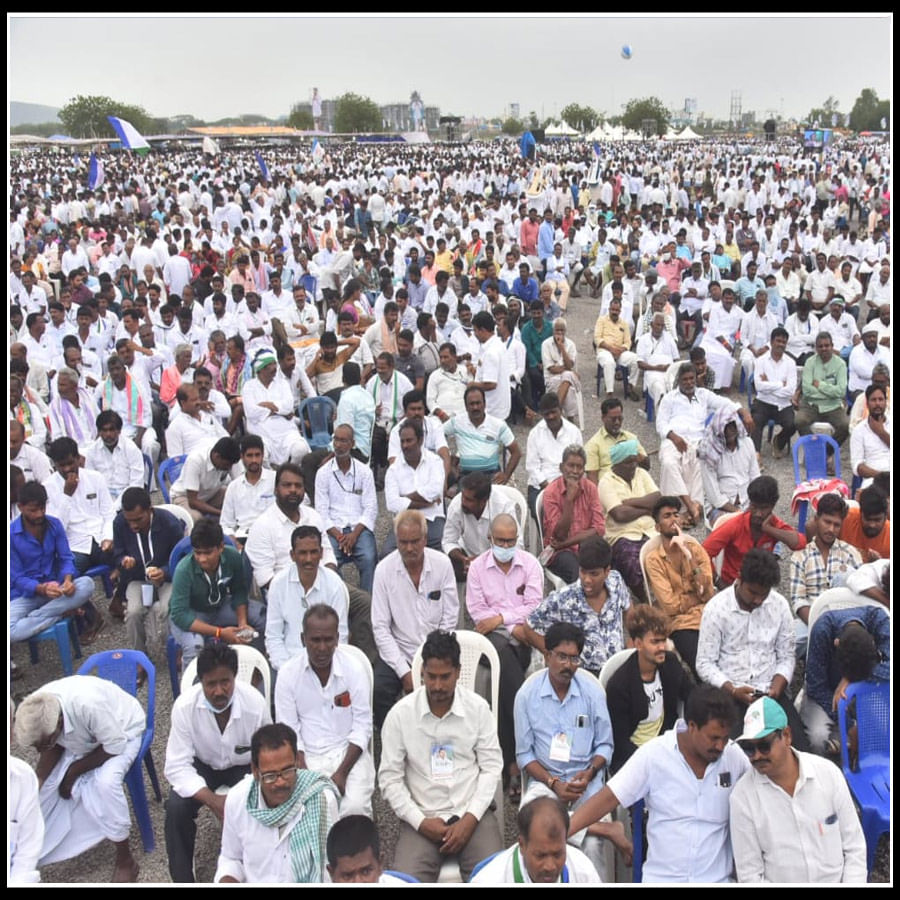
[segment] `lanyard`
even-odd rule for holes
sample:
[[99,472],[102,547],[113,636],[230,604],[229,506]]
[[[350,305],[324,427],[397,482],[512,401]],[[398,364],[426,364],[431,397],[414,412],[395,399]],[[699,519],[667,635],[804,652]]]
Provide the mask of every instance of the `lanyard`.
[[[519,853],[519,847],[515,846],[513,854],[514,883],[526,883],[523,875]],[[567,864],[564,864],[559,881],[562,883],[569,883],[569,874]]]
[[217,570],[215,588],[215,600],[213,600],[213,584],[208,574],[201,568],[200,570],[207,582],[210,589],[209,599],[208,603],[212,606],[218,606],[221,601],[220,583],[222,572],[221,563]]
[[137,543],[138,549],[145,571],[149,563],[151,563],[154,555],[153,550],[151,531],[152,527],[152,512],[151,514],[151,525],[146,534],[149,552],[149,555],[145,557],[142,540],[142,536],[139,532],[137,535]]
[[[351,460],[351,467],[352,487],[351,491],[347,491],[343,484],[338,476],[338,471],[339,467],[335,461],[335,466],[332,470],[332,475],[339,486],[344,493],[361,494],[361,489],[359,492],[356,487],[355,476],[355,461]],[[344,474],[342,470],[340,474]]]

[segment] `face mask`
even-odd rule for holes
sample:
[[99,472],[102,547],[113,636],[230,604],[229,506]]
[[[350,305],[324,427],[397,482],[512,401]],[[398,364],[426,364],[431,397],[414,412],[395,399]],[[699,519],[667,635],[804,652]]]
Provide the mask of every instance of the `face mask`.
[[516,551],[516,546],[508,547],[501,547],[496,545],[492,545],[492,552],[497,562],[504,564],[512,562],[515,557]]
[[671,253],[667,252],[664,252],[662,256],[663,261],[670,261],[671,259]]
[[232,695],[229,699],[225,707],[218,709],[211,704],[203,693],[202,701],[207,709],[214,714],[218,714],[224,712],[230,708],[233,702],[234,696]]

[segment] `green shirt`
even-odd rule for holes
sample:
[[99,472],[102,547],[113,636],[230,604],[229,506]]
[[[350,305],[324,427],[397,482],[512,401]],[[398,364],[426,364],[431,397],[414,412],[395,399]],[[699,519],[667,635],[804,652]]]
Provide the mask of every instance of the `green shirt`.
[[209,613],[221,608],[228,602],[235,609],[248,604],[248,588],[242,558],[239,551],[226,545],[221,556],[218,572],[212,578],[203,571],[191,552],[179,561],[174,574],[169,609],[170,620],[183,631],[188,631],[198,614]]
[[[838,353],[834,353],[829,363],[823,363],[818,354],[811,356],[804,365],[802,375],[802,398],[807,404],[817,407],[820,413],[830,412],[842,406],[845,402],[847,387],[847,365]],[[818,386],[813,386],[815,381],[819,382]]]
[[526,365],[531,368],[541,365],[542,357],[541,353],[543,341],[553,336],[553,325],[545,318],[543,322],[543,328],[541,332],[537,331],[532,320],[528,322],[521,328],[521,339],[526,349]]

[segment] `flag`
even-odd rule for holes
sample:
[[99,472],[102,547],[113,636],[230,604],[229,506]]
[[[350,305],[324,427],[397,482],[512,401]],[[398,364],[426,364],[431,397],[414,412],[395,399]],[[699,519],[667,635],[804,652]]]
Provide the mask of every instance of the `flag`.
[[219,154],[219,146],[215,140],[208,136],[204,136],[202,143],[202,149],[204,153],[215,156]]
[[91,191],[95,190],[103,184],[105,180],[105,176],[104,167],[102,161],[92,152],[90,156],[88,182],[88,187]]
[[106,116],[109,122],[118,135],[124,148],[145,155],[151,150],[150,146],[141,134],[135,129],[133,125],[126,120],[112,116]]
[[601,154],[601,149],[599,143],[595,141],[593,144],[593,151],[595,158],[599,158]]
[[268,181],[270,180],[269,171],[267,166],[259,151],[255,151],[255,157],[259,167],[263,180]]
[[530,131],[526,131],[522,136],[520,144],[520,151],[523,159],[533,159],[535,154],[536,142],[534,136]]
[[312,151],[312,158],[316,163],[320,163],[325,156],[325,152],[317,138],[313,140]]

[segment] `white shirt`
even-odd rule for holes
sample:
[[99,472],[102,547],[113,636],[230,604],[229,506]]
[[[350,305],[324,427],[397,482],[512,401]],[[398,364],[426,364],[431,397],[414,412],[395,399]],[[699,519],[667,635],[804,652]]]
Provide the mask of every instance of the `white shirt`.
[[455,628],[459,612],[459,603],[452,563],[444,554],[426,547],[424,551],[424,563],[417,588],[413,583],[398,551],[393,551],[378,564],[375,571],[372,594],[371,617],[373,633],[380,658],[401,678],[410,670],[410,663],[416,650],[430,632],[436,629],[449,630]]
[[268,704],[262,694],[248,683],[236,679],[230,714],[224,730],[220,730],[215,714],[207,707],[201,683],[195,684],[177,698],[172,708],[170,729],[167,743],[164,774],[175,793],[184,798],[190,798],[208,785],[194,766],[195,758],[218,772],[236,766],[250,766],[250,744],[254,732],[271,721]]
[[449,373],[441,367],[432,372],[428,379],[426,395],[427,407],[432,412],[439,409],[447,415],[452,416],[464,410],[464,394],[466,386],[471,379],[465,366],[458,364],[455,372]]
[[[449,451],[442,423],[436,416],[426,415],[422,421],[424,436],[424,449],[436,454],[443,449]],[[389,460],[397,459],[402,456],[400,440],[400,428],[407,421],[404,416],[391,430],[388,442],[388,451],[387,455]]]
[[311,525],[317,527],[322,533],[323,538],[322,545],[323,550],[322,565],[336,566],[335,556],[320,516],[312,507],[301,505],[299,509],[299,519],[295,523],[283,513],[275,502],[255,520],[249,531],[244,553],[249,557],[257,584],[264,586],[278,573],[290,565],[291,535],[296,528],[302,525]]
[[551,481],[559,475],[562,454],[566,447],[573,444],[583,446],[583,437],[579,428],[562,417],[560,430],[555,437],[542,419],[529,433],[526,449],[526,465],[529,487],[539,488],[545,482]]
[[439,456],[423,448],[417,468],[412,468],[401,453],[388,468],[385,478],[384,499],[388,511],[395,514],[408,508],[411,502],[406,495],[415,492],[426,500],[430,501],[430,505],[420,510],[429,522],[444,516],[443,498],[445,475],[444,463]]
[[871,383],[873,370],[876,364],[883,363],[890,368],[892,363],[890,351],[887,347],[877,345],[874,353],[870,352],[861,341],[851,350],[848,361],[848,388],[849,392],[862,391]]
[[274,490],[275,472],[270,469],[263,469],[259,479],[254,485],[249,482],[245,474],[232,481],[226,489],[220,519],[220,524],[225,534],[246,539],[251,525],[274,503]]
[[[515,883],[513,858],[519,843],[496,855],[475,875],[470,880],[471,884],[494,885],[511,885]],[[566,852],[567,884],[600,884],[602,880],[588,857],[579,849],[567,843]],[[524,859],[519,851],[520,869],[524,884],[532,884]]]
[[697,778],[678,746],[677,733],[687,731],[687,724],[680,719],[673,729],[639,747],[617,774],[610,779],[608,786],[622,805],[628,807],[643,797],[649,812],[648,835],[649,852],[643,868],[643,882],[680,882],[715,883],[731,881],[732,855],[728,829],[730,796],[739,779],[750,767],[747,757],[735,743],[729,741],[718,760],[707,765],[702,780]]
[[739,882],[800,883],[867,883],[866,845],[864,834],[846,781],[838,767],[827,759],[792,749],[799,765],[799,774],[792,796],[788,794],[765,775],[751,768],[740,780],[732,793],[730,821],[736,871]]
[[340,576],[330,569],[320,565],[315,582],[307,592],[302,585],[296,565],[292,563],[272,577],[267,597],[267,613],[265,637],[266,649],[273,668],[279,669],[290,659],[298,655],[303,649],[301,638],[303,616],[308,608],[316,604],[324,604],[334,609],[338,613],[340,642],[347,643],[349,606],[348,591]]
[[374,534],[378,506],[373,474],[371,468],[351,458],[348,473],[343,473],[335,458],[319,468],[316,474],[315,493],[315,508],[321,518],[326,529],[337,528],[342,530],[346,527],[354,528],[358,522]]
[[167,450],[170,457],[186,455],[199,448],[210,448],[218,439],[227,435],[220,419],[212,413],[200,410],[197,418],[180,412],[171,418],[171,421],[165,432]]
[[[859,465],[864,464],[879,471],[889,472],[891,468],[892,458],[890,446],[886,445],[879,436],[874,433],[870,426],[870,417],[867,416],[852,432],[850,437],[851,467],[854,474],[858,474]],[[890,415],[886,414],[883,424],[887,434],[891,435],[891,420]],[[871,483],[871,478],[866,478],[863,483],[864,488]]]
[[241,471],[238,462],[228,471],[220,470],[213,465],[211,458],[211,450],[207,447],[199,447],[188,454],[180,473],[170,490],[171,496],[187,496],[189,491],[196,491],[199,499],[209,501]]
[[53,473],[53,468],[48,456],[36,447],[26,442],[21,447],[16,458],[10,460],[11,464],[20,468],[25,476],[26,481],[37,481],[44,483]]
[[764,315],[760,316],[755,306],[750,310],[744,313],[740,328],[742,346],[746,348],[759,349],[770,344],[771,331],[779,325],[777,317],[772,313],[767,311]]
[[85,467],[94,471],[102,476],[112,497],[117,499],[127,487],[144,487],[145,469],[143,454],[133,441],[120,436],[115,447],[111,452],[99,436],[84,448]]
[[829,333],[832,337],[834,352],[839,353],[846,347],[853,345],[854,339],[860,336],[858,327],[855,319],[851,314],[843,312],[837,320],[830,314],[823,316],[819,322],[819,331]]
[[309,664],[307,652],[304,648],[280,669],[275,690],[276,720],[292,727],[298,735],[298,750],[317,756],[338,750],[345,750],[350,743],[365,752],[371,739],[373,726],[370,696],[370,673],[366,672],[361,661],[352,653],[338,645],[332,659],[331,671],[324,686]]
[[[443,551],[447,554],[456,549],[461,550],[466,556],[476,557],[490,548],[489,533],[490,524],[497,515],[508,514],[517,520],[516,504],[503,490],[493,486],[482,516],[477,520],[473,515],[465,513],[462,507],[462,492],[458,493],[449,504],[442,540]],[[517,546],[523,547],[522,529],[518,529]]]
[[817,317],[810,313],[805,321],[801,320],[795,312],[786,319],[785,327],[789,335],[787,347],[787,352],[796,357],[812,352],[815,347],[815,340],[819,330],[819,325]]
[[677,387],[665,395],[660,402],[657,417],[657,430],[660,437],[664,439],[669,431],[673,431],[690,443],[699,441],[704,432],[706,418],[709,412],[728,406],[738,409],[737,404],[704,388],[696,388],[692,398],[688,397]]
[[[82,468],[78,470],[78,485],[71,497],[64,492],[65,481],[57,471],[44,483],[48,496],[47,513],[60,519],[65,528],[71,550],[80,553],[90,553],[93,539],[99,544],[106,540],[112,540],[115,510],[105,476],[90,469]],[[141,484],[143,479],[143,461],[141,461]]]
[[13,756],[9,756],[8,760],[9,884],[37,883],[41,880],[37,866],[41,853],[44,837],[44,823],[38,795],[38,784],[35,772],[27,763]]
[[483,383],[494,383],[496,388],[485,391],[486,412],[502,420],[507,419],[511,411],[510,374],[510,366],[503,342],[495,335],[481,345],[477,359],[475,381]]
[[[248,431],[260,435],[266,445],[273,445],[278,450],[274,455],[280,459],[286,456],[287,442],[300,436],[295,418],[285,418],[285,416],[294,413],[294,397],[290,386],[286,379],[274,378],[267,388],[257,377],[244,383],[241,393]],[[259,405],[264,402],[274,403],[279,411],[277,415],[270,410]]]
[[774,359],[770,351],[754,359],[754,384],[757,396],[761,402],[776,406],[780,411],[791,405],[793,395],[797,385],[797,369],[795,361],[785,353],[778,362]]
[[[382,728],[382,754],[378,780],[383,796],[398,817],[416,830],[425,817],[447,818],[471,813],[479,822],[492,802],[501,775],[502,761],[494,716],[485,701],[475,693],[457,684],[451,709],[440,719],[431,713],[424,686],[399,701],[389,712]],[[452,770],[444,777],[432,777],[432,763],[442,747],[451,759]]]

